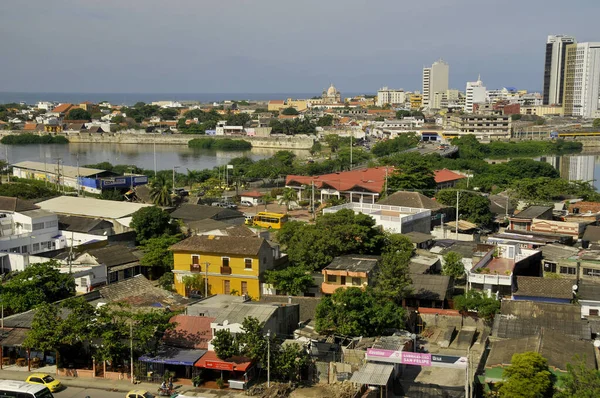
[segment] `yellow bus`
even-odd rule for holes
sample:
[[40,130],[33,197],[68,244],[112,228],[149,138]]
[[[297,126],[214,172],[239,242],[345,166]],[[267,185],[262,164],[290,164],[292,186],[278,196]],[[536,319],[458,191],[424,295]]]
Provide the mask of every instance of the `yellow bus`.
[[280,229],[284,223],[288,221],[288,216],[284,214],[268,212],[258,212],[253,218],[253,225],[258,226],[265,228]]

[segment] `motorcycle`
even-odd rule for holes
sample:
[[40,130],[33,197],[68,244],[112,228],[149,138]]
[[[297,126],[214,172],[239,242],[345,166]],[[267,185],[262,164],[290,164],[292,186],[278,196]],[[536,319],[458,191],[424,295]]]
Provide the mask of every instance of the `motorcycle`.
[[168,388],[159,388],[158,391],[158,396],[164,396],[171,397],[175,394],[175,390],[167,387]]

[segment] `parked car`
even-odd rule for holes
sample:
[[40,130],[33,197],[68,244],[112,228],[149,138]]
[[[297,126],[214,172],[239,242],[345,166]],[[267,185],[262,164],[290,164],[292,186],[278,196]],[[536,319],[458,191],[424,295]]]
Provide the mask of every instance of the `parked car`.
[[252,207],[254,206],[252,202],[244,200],[245,201],[241,201],[241,205],[244,206],[248,207]]
[[61,382],[53,378],[51,375],[42,373],[32,373],[25,381],[30,384],[38,384],[46,386],[51,392],[55,392],[63,388]]
[[148,392],[149,391],[143,390],[131,390],[126,394],[125,398],[155,398],[155,395]]

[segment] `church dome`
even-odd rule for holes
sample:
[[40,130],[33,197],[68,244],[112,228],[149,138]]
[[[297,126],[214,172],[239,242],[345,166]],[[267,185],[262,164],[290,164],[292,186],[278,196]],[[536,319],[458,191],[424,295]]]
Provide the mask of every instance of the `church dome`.
[[338,93],[338,92],[334,85],[332,83],[327,91],[327,96],[332,97],[336,96]]

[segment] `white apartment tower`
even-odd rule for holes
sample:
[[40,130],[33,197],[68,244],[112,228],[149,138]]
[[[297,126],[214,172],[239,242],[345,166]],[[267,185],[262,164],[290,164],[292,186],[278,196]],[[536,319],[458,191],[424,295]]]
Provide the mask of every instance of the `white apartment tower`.
[[400,104],[404,104],[406,101],[406,95],[403,89],[397,89],[399,90],[391,89],[387,88],[389,87],[384,87],[377,91],[377,106],[382,106],[388,104],[393,105]]
[[566,46],[576,42],[574,37],[559,35],[549,35],[547,39],[545,57],[543,96],[543,105],[562,105],[566,59]]
[[442,93],[447,93],[449,82],[449,65],[444,61],[440,59],[432,64],[432,66],[423,68],[423,80],[422,84],[423,90],[423,107],[430,107],[433,98],[433,94],[437,92]]
[[600,42],[585,42],[587,43],[570,44],[566,46],[566,64],[565,71],[563,104],[565,116],[577,116],[585,118],[600,118]]
[[477,82],[467,82],[466,87],[465,96],[465,100],[464,113],[473,113],[473,105],[479,103],[484,103],[486,100],[486,88],[483,84],[479,76]]

